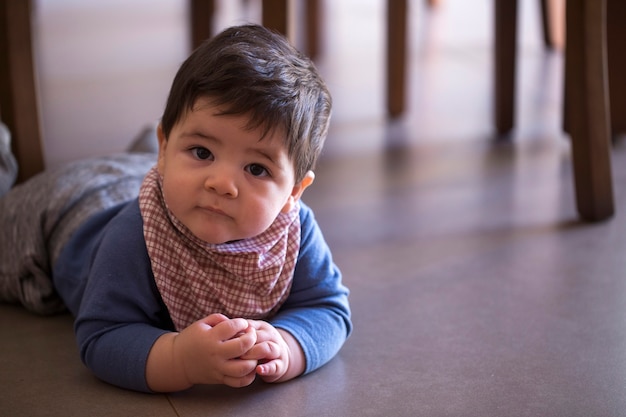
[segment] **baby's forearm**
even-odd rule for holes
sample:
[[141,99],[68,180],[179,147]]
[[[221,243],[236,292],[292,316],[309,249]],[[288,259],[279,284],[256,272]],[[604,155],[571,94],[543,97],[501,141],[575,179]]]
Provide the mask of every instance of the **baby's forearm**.
[[184,372],[184,368],[174,353],[174,343],[177,333],[166,333],[157,339],[149,353],[146,366],[146,380],[149,388],[156,392],[174,392],[184,390],[192,386]]

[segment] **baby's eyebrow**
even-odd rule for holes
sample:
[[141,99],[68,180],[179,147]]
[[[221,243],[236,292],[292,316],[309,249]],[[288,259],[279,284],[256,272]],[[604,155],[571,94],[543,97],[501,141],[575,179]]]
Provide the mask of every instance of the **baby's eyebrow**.
[[252,152],[260,155],[266,159],[267,159],[273,164],[278,165],[277,159],[276,156],[269,152],[263,149],[253,149]]
[[211,137],[212,135],[203,131],[204,130],[196,128],[192,128],[182,132],[181,136],[185,137],[192,136]]
[[184,132],[180,135],[181,139],[188,140],[193,140],[198,139],[206,141],[215,142],[220,142],[220,140],[214,136],[212,135],[199,130],[194,130],[192,131]]
[[281,156],[282,148],[276,149],[273,147],[264,147],[254,148],[249,148],[251,153],[259,155],[270,162],[274,166],[284,170],[285,168],[285,163],[288,163],[288,157],[285,161]]

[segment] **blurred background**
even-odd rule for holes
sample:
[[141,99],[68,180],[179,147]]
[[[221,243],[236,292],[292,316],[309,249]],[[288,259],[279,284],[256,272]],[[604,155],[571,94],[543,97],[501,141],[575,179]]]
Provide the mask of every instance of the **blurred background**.
[[[395,140],[401,142],[486,140],[493,132],[492,116],[493,0],[441,0],[431,8],[426,1],[410,1],[408,22],[409,40],[407,78],[407,112],[393,123],[387,120],[385,108],[385,0],[321,0],[320,50],[316,62],[333,95],[335,105],[331,131],[324,157],[340,156],[348,153],[373,152]],[[46,167],[54,167],[75,159],[121,151],[144,127],[159,121],[171,82],[178,67],[190,52],[191,47],[188,2],[183,0],[100,0],[87,2],[80,0],[36,0],[34,4],[33,28],[37,70],[41,89],[41,103]],[[518,46],[518,108],[515,135],[518,141],[549,136],[558,140],[561,136],[562,51],[547,51],[543,44],[538,1],[519,1]],[[216,2],[215,31],[233,24],[261,21],[261,0],[221,0]],[[293,42],[299,47],[302,42],[300,1],[292,0]]]

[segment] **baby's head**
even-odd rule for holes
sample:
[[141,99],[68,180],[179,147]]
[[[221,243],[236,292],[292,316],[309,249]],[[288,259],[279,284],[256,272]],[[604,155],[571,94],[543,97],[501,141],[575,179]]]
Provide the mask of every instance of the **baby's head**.
[[248,115],[250,130],[261,128],[266,132],[284,131],[287,151],[294,164],[295,180],[300,182],[309,170],[313,170],[327,135],[331,111],[331,95],[312,62],[289,44],[285,38],[258,25],[245,25],[229,28],[202,44],[182,65],[173,82],[161,123],[164,136],[168,138],[174,126],[192,109],[199,99],[208,99],[222,110],[225,115]]

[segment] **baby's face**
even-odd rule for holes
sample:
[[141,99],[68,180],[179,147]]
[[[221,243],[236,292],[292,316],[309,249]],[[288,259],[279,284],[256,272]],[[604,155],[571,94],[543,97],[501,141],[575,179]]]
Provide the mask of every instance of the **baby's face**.
[[159,171],[163,178],[163,191],[165,200],[172,213],[196,236],[206,242],[215,244],[252,237],[266,230],[282,210],[287,211],[292,207],[303,189],[301,184],[295,184],[295,174],[293,164],[288,155],[281,132],[270,132],[262,138],[263,129],[247,130],[245,126],[249,119],[245,116],[217,115],[217,108],[206,99],[199,99],[194,106],[174,127],[166,141],[159,128]]

